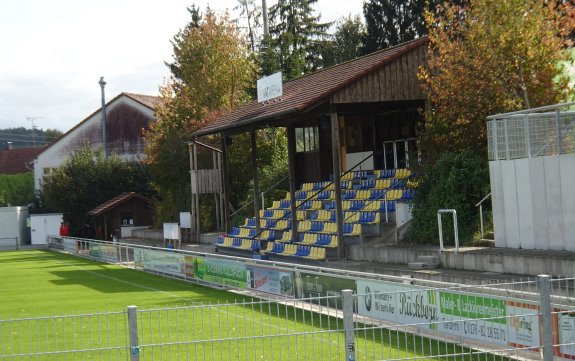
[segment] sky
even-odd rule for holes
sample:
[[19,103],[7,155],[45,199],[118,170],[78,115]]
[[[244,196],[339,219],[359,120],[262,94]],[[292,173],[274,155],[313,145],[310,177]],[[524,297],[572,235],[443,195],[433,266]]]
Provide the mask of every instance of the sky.
[[[108,82],[105,88],[107,101],[122,92],[156,95],[168,72],[164,62],[172,59],[171,39],[190,19],[186,8],[194,3],[204,9],[208,2],[204,0],[100,0],[96,1],[74,0],[3,0],[0,15],[0,129],[18,127],[32,128],[32,124],[41,129],[55,129],[65,132],[101,107],[100,75]],[[316,13],[321,13],[321,21],[332,21],[349,14],[361,14],[363,0],[319,0],[315,5]],[[239,17],[239,11],[233,11],[238,0],[211,0],[208,5],[216,11],[230,10],[232,19]],[[267,0],[269,7],[278,0]]]

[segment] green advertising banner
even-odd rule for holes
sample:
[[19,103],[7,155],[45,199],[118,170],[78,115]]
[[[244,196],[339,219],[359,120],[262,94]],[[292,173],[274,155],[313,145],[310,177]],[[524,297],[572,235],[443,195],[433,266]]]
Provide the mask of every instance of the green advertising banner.
[[223,260],[211,258],[200,258],[198,257],[193,259],[194,269],[194,277],[197,279],[222,285],[238,288],[247,288],[248,283],[246,267],[244,263],[233,261]]
[[489,318],[491,322],[506,324],[506,308],[505,301],[497,299],[458,293],[445,292],[439,291],[440,303],[440,312],[444,315],[449,315],[472,319],[484,319]]

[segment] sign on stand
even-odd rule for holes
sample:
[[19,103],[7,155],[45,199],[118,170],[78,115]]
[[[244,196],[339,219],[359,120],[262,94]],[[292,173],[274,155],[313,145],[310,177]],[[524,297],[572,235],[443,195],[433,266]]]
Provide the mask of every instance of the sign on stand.
[[[163,223],[164,243],[167,239],[170,245],[170,241],[173,241],[178,242],[179,246],[180,249],[181,247],[180,227],[178,223]],[[165,242],[164,245],[165,247]]]

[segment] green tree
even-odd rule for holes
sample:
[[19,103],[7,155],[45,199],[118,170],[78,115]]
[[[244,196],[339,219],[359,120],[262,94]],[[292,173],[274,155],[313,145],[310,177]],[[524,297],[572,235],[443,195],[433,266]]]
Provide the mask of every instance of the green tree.
[[[414,198],[413,209],[413,220],[405,237],[408,240],[418,243],[438,243],[437,213],[438,209],[456,209],[457,213],[460,242],[467,243],[471,241],[476,230],[479,219],[475,205],[479,201],[489,192],[489,174],[484,157],[471,150],[460,154],[449,152],[443,153],[438,161],[430,167],[426,168]],[[453,223],[449,217],[443,217],[443,230],[446,244],[453,244],[454,237],[453,230]]]
[[366,29],[359,15],[351,16],[351,14],[346,17],[341,17],[336,24],[336,29],[333,35],[334,52],[336,64],[351,60],[356,58],[362,54],[362,48],[364,39],[366,35]]
[[34,181],[32,172],[27,173],[4,175],[0,175],[0,206],[25,206],[31,204],[34,200]]
[[102,149],[96,150],[88,147],[76,149],[71,157],[60,167],[52,172],[45,182],[43,191],[46,207],[63,212],[65,221],[70,224],[72,235],[77,236],[93,236],[93,231],[85,226],[90,224],[87,214],[89,210],[123,192],[136,192],[143,195],[151,196],[153,192],[150,186],[150,179],[147,166],[137,162],[124,162],[116,156],[105,158]]
[[290,80],[320,68],[324,65],[321,57],[317,56],[320,51],[322,42],[326,40],[328,28],[332,23],[320,23],[320,15],[314,15],[313,5],[318,0],[280,0],[270,8],[270,36],[264,40],[262,55],[262,72],[266,75],[282,70],[284,80]]
[[425,11],[435,12],[438,5],[443,3],[454,4],[461,4],[464,0],[453,0],[449,1],[437,0],[366,0],[363,5],[363,9],[366,26],[366,33],[363,50],[365,54],[400,44],[409,41],[427,34],[427,28],[424,17]]
[[152,124],[147,136],[147,145],[146,152],[151,169],[154,187],[159,191],[159,198],[156,204],[156,215],[159,222],[178,219],[178,212],[190,209],[190,194],[189,159],[187,142],[191,141],[191,134],[217,117],[219,112],[235,108],[250,99],[248,90],[256,78],[256,67],[245,40],[234,23],[229,19],[227,13],[220,17],[208,9],[202,19],[198,21],[199,10],[194,7],[189,11],[193,19],[172,39],[173,51],[173,62],[169,64],[171,73],[169,79],[160,89],[162,101],[156,112],[157,120]]
[[428,68],[422,69],[420,76],[432,106],[427,116],[423,141],[426,155],[432,159],[446,150],[459,152],[472,148],[486,158],[486,117],[495,114],[556,103],[565,98],[568,90],[568,80],[558,63],[569,58],[569,53],[562,50],[567,42],[564,31],[565,13],[556,9],[561,5],[545,0],[475,0],[462,6],[455,5],[439,7],[437,13],[427,12],[426,17],[429,28],[430,47],[428,54]]
[[247,27],[247,33],[249,40],[249,45],[252,52],[255,52],[259,45],[260,36],[259,32],[262,26],[260,18],[262,17],[261,10],[261,6],[256,5],[256,0],[238,0],[238,4],[235,9],[240,9],[240,17],[244,19]]
[[566,43],[565,17],[558,4],[545,0],[476,0],[460,5],[443,5],[433,12],[426,12],[429,35],[428,68],[421,69],[420,76],[432,107],[426,114],[426,122],[420,145],[425,158],[421,185],[415,197],[413,210],[414,218],[408,234],[409,240],[423,242],[437,240],[436,210],[443,208],[456,208],[460,232],[464,241],[470,239],[477,225],[479,211],[474,205],[488,193],[489,185],[487,156],[486,119],[489,115],[555,103],[564,98],[567,92],[567,81],[558,63],[569,55],[563,49]]

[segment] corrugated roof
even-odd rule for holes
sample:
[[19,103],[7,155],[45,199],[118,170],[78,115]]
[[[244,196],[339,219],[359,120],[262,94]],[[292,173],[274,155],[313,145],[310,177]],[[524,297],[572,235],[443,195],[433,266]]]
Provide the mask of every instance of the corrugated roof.
[[105,202],[91,210],[87,214],[91,216],[99,216],[122,204],[131,199],[136,198],[140,199],[147,202],[151,204],[151,200],[134,192],[125,192]]
[[30,148],[20,148],[0,151],[0,174],[15,174],[28,172],[32,171],[31,164],[35,157],[43,151],[46,147],[32,147]]
[[275,118],[285,115],[305,111],[316,105],[329,100],[329,97],[339,90],[410,51],[427,43],[427,36],[390,48],[386,49],[306,75],[283,84],[283,95],[280,99],[276,99],[269,102],[260,103],[253,101],[241,107],[222,116],[215,121],[193,134],[195,137],[207,135],[234,128],[264,121],[269,122],[271,118]]

